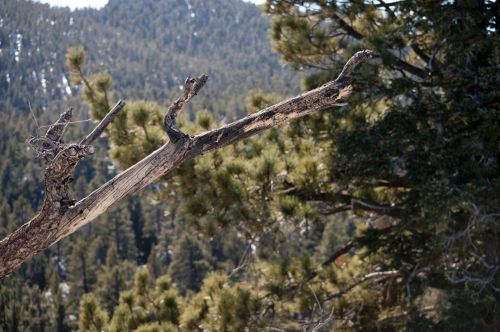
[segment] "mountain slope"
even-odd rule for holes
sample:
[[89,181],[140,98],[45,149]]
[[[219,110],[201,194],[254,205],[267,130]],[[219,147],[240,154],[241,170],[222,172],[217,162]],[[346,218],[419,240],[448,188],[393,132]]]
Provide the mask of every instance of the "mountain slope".
[[196,106],[207,108],[218,114],[233,118],[244,111],[245,97],[249,90],[258,88],[283,94],[295,93],[298,87],[296,74],[279,64],[277,56],[273,54],[267,35],[269,20],[261,14],[256,6],[237,0],[196,0],[184,1],[168,0],[124,1],[112,0],[101,10],[79,10],[72,12],[68,10],[22,0],[7,0],[0,2],[0,94],[2,111],[11,107],[26,109],[27,100],[45,107],[51,101],[67,98],[77,90],[69,86],[64,61],[65,53],[68,47],[82,45],[88,56],[87,62],[89,70],[108,70],[113,78],[117,98],[141,98],[167,102],[175,94],[187,75],[209,74],[210,82],[204,94],[197,101]]

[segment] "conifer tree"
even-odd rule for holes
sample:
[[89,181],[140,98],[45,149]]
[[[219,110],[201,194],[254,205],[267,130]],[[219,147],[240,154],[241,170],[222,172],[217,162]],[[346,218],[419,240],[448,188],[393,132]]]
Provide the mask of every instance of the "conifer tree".
[[149,272],[145,269],[139,269],[136,273],[134,287],[130,290],[122,293],[120,297],[120,303],[115,309],[110,323],[108,327],[109,331],[130,331],[134,330],[145,331],[176,331],[175,325],[178,325],[182,302],[176,291],[171,280],[167,277],[162,277],[157,280],[153,289]]
[[202,245],[197,239],[186,234],[181,237],[173,250],[173,258],[169,270],[169,274],[181,292],[184,293],[188,290],[198,291],[205,275],[211,268],[211,266],[208,260],[209,258]]
[[[174,223],[187,222],[189,228],[166,229],[142,216],[147,208],[135,205],[110,216],[111,232],[98,225],[85,229],[85,237],[64,247],[57,263],[63,262],[67,250],[72,300],[93,289],[102,305],[90,294],[82,299],[80,311],[81,330],[218,330],[227,331],[268,329],[287,330],[494,330],[498,324],[498,173],[498,44],[498,3],[491,1],[446,1],[422,2],[400,1],[293,1],[269,0],[263,9],[273,17],[272,40],[283,61],[306,73],[302,88],[307,91],[337,76],[345,60],[357,50],[367,48],[376,51],[378,59],[355,73],[355,92],[347,106],[318,114],[193,160],[163,180],[157,195],[166,201]],[[21,274],[29,283],[0,284],[1,329],[52,330],[66,328],[61,307],[60,280],[47,253],[22,268]],[[132,101],[108,130],[112,159],[122,166],[132,165],[167,139],[160,123],[166,110],[156,102]],[[3,182],[0,235],[16,228],[16,222],[30,216],[41,199],[37,182],[31,179],[32,166],[12,167],[26,164],[25,152],[6,143],[12,138],[2,129],[0,143],[7,161],[0,168]],[[79,85],[95,119],[101,119],[112,104],[111,77],[108,73],[87,74],[82,49],[70,49],[67,59],[73,82]],[[127,258],[142,264],[149,260],[156,276],[169,271],[185,300],[181,299],[170,279],[159,278],[154,287],[146,270],[139,270],[133,289],[126,291],[134,265]],[[208,109],[197,114],[195,122],[180,119],[181,128],[190,134],[214,127],[216,122]],[[23,103],[20,68],[12,67],[14,84],[0,83],[12,93],[12,99],[0,104]],[[249,97],[248,112],[254,112],[279,98],[256,92]],[[132,92],[141,84],[133,75],[143,69],[136,63],[126,65],[130,76],[118,71],[119,82],[128,76]],[[146,37],[150,20],[125,19],[117,24],[130,24],[137,35]],[[242,103],[224,99],[218,103],[228,109],[242,111]],[[161,95],[159,88],[146,84],[149,97]],[[9,185],[22,175],[29,174],[21,187]],[[190,51],[196,48],[195,43],[172,42]],[[207,235],[207,241],[196,241],[193,231]],[[23,10],[12,11],[12,1],[6,1],[6,9],[17,15]],[[140,43],[136,56],[149,48]],[[86,187],[86,180],[77,180],[78,189]],[[206,273],[217,266],[219,273]]]
[[101,310],[97,301],[95,297],[91,294],[86,294],[81,297],[80,303],[80,313],[79,326],[82,331],[88,331],[99,332],[104,330],[108,321],[108,317],[105,311]]
[[118,252],[115,245],[111,244],[107,251],[105,264],[99,272],[96,283],[96,288],[94,293],[98,298],[101,305],[108,313],[112,313],[115,306],[117,306],[119,302],[120,293],[130,288],[136,266],[135,264],[128,260],[119,260]]

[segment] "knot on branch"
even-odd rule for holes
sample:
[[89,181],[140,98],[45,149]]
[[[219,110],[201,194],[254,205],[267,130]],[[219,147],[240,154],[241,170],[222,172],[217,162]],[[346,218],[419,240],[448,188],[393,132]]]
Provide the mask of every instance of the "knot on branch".
[[201,76],[193,78],[189,76],[185,81],[183,89],[185,90],[183,96],[174,101],[170,106],[164,119],[164,128],[167,133],[171,142],[176,143],[179,141],[184,141],[190,138],[178,128],[176,123],[176,119],[178,115],[184,106],[186,104],[201,90],[206,83],[208,79],[208,75],[201,75]]
[[73,169],[76,165],[80,159],[92,154],[95,152],[93,146],[77,144],[65,144],[60,146],[59,152],[53,158],[47,168],[47,173],[51,174],[56,174],[60,176],[67,176],[71,175]]

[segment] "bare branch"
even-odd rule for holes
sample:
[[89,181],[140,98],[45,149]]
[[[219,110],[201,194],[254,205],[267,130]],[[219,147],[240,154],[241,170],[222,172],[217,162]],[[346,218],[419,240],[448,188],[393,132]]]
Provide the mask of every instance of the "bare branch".
[[[320,309],[320,317],[317,321],[305,324],[303,328],[303,331],[307,331],[307,326],[310,325],[315,324],[315,325],[311,331],[312,332],[317,332],[330,323],[334,317],[334,306],[332,306],[332,308],[328,317],[324,318],[324,311],[323,307],[316,294],[313,288],[308,284],[308,286],[313,295],[316,302],[316,303]],[[314,313],[314,309],[312,313],[313,315]]]
[[[349,251],[357,246],[357,244],[354,240],[350,240],[343,246],[331,254],[326,260],[322,262],[321,267],[327,267],[337,260],[341,256],[348,253]],[[308,275],[303,281],[296,285],[291,288],[295,291],[302,288],[306,284],[310,281],[318,276],[320,271],[319,270],[315,270]]]
[[429,64],[431,60],[431,58],[415,43],[413,43],[410,45],[413,51],[427,64]]
[[120,99],[117,103],[108,113],[94,129],[91,133],[80,142],[81,145],[90,145],[93,141],[99,137],[106,128],[113,120],[118,113],[122,110],[126,103]]
[[189,102],[203,87],[206,83],[208,79],[208,75],[202,75],[202,76],[195,78],[188,77],[185,81],[184,86],[184,95],[173,102],[169,108],[167,113],[164,119],[164,127],[169,137],[171,142],[175,143],[182,139],[188,139],[187,135],[181,132],[178,128],[176,124],[176,119],[183,106]]
[[352,72],[359,63],[373,57],[373,53],[368,51],[360,51],[362,52],[357,52],[355,55],[350,58],[344,66],[337,80],[344,79],[351,75]]
[[[385,316],[381,318],[377,321],[377,325],[384,325],[390,323],[394,321],[403,319],[407,317],[410,313],[405,311],[397,313],[396,313]],[[419,311],[421,313],[426,313],[430,312],[435,311],[437,310],[436,306],[425,306],[427,307],[420,308]]]
[[364,36],[345,21],[337,14],[336,13],[332,13],[331,15],[332,19],[336,21],[340,28],[342,28],[349,35],[354,38],[359,40],[363,39]]
[[333,320],[334,316],[334,306],[332,306],[332,309],[329,316],[324,320],[320,320],[316,326],[315,326],[311,332],[317,332],[327,325]]
[[322,264],[323,267],[329,266],[331,264],[341,256],[348,253],[351,249],[355,248],[357,244],[354,240],[350,240],[343,246],[336,251],[325,260]]
[[378,213],[376,214],[390,216],[396,218],[401,218],[401,209],[397,206],[393,205],[379,204],[366,202],[358,199],[353,198],[351,201],[351,205],[353,210],[358,209]]
[[248,262],[248,258],[252,251],[253,239],[248,243],[244,253],[240,259],[238,265],[233,269],[231,271],[228,276],[228,279],[232,278],[236,273],[243,269],[244,269]]
[[[43,250],[87,224],[103,213],[112,205],[153,182],[160,177],[172,171],[184,162],[211,150],[220,148],[291,120],[344,103],[353,91],[349,81],[341,77],[316,89],[269,107],[259,112],[217,129],[203,133],[191,138],[180,132],[175,132],[175,117],[182,106],[192,98],[206,82],[206,75],[192,81],[188,80],[184,96],[173,104],[165,122],[170,131],[170,141],[131,167],[119,174],[86,197],[75,203],[69,199],[68,188],[72,173],[79,160],[94,151],[91,147],[83,144],[61,144],[59,140],[64,130],[59,130],[63,122],[57,122],[49,129],[51,133],[50,138],[53,149],[42,151],[46,163],[45,184],[45,195],[42,209],[33,219],[0,241],[0,278],[3,278],[24,262]],[[371,52],[364,51],[356,54],[349,63],[347,74],[357,65],[371,56]],[[185,138],[181,141],[171,140],[179,136]]]

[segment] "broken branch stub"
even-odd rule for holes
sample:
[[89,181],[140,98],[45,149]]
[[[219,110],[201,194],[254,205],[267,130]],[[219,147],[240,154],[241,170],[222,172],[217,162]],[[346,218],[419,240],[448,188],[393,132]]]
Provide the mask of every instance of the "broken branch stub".
[[[62,136],[71,116],[71,111],[62,114],[58,121],[49,129],[44,137],[33,139],[33,143],[38,140],[42,146],[36,149],[45,162],[45,195],[42,208],[34,218],[0,241],[0,278],[5,277],[20,265],[41,251],[89,223],[102,214],[112,205],[153,182],[160,177],[172,171],[184,162],[208,151],[217,149],[296,118],[340,104],[344,103],[352,92],[352,87],[346,78],[357,65],[373,56],[372,51],[360,51],[349,60],[341,74],[336,80],[296,97],[286,100],[220,128],[190,137],[180,131],[176,126],[175,119],[182,107],[194,97],[206,83],[207,79],[206,75],[186,80],[184,94],[171,105],[164,121],[165,128],[171,140],[134,165],[125,170],[84,198],[73,204],[68,195],[68,186],[73,171],[79,160],[93,152],[90,143],[106,128],[113,116],[106,116],[91,134],[79,144],[66,144],[62,142]],[[117,112],[124,106],[119,102],[110,113]]]
[[171,104],[164,119],[164,128],[167,133],[171,142],[175,143],[181,140],[187,140],[188,136],[180,131],[176,124],[176,119],[184,105],[188,103],[203,87],[206,83],[208,79],[208,75],[202,75],[202,76],[195,78],[188,77],[184,84],[184,92],[183,96],[179,98]]

